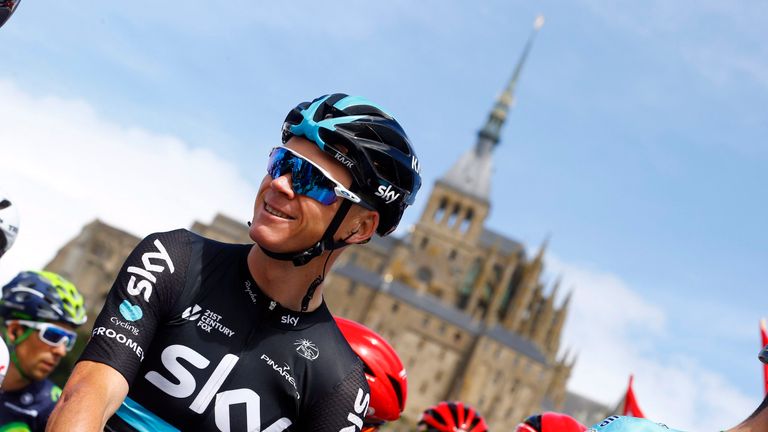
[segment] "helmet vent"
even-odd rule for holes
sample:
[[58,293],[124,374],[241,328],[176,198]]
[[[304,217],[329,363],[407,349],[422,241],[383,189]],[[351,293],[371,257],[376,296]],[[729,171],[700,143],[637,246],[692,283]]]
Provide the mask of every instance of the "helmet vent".
[[404,406],[405,402],[403,395],[402,389],[398,380],[388,375],[387,377],[389,380],[397,396],[398,404],[399,408],[401,412],[404,410]]

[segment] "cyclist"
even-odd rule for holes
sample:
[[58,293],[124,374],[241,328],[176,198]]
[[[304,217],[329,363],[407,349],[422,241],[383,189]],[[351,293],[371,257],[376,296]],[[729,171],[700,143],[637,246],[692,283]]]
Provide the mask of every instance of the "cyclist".
[[385,110],[361,97],[333,94],[300,104],[288,113],[282,127],[282,145],[271,150],[266,175],[257,193],[249,235],[256,244],[230,245],[205,239],[185,230],[148,235],[131,253],[114,283],[85,350],[66,385],[60,403],[50,419],[50,431],[96,431],[106,426],[109,431],[231,430],[359,432],[370,398],[362,364],[338,329],[322,298],[324,276],[345,246],[367,242],[375,232],[384,237],[395,229],[406,207],[412,203],[420,186],[419,164],[409,140],[399,123]]
[[[18,233],[19,220],[16,207],[6,195],[0,192],[0,258],[10,249],[14,242]],[[4,341],[0,340],[0,384],[1,386],[7,373],[10,361],[8,349]],[[3,19],[0,15],[0,27]],[[2,0],[0,0],[0,5],[2,4]]]
[[398,420],[404,408],[407,395],[407,381],[406,372],[400,359],[395,350],[377,333],[361,324],[341,317],[335,317],[336,323],[349,344],[364,364],[365,376],[370,389],[371,396],[367,414],[364,420],[362,432],[373,432],[378,431],[380,426],[386,422]]
[[10,249],[14,242],[18,233],[19,221],[16,207],[10,199],[1,192],[0,193],[0,258]]
[[434,406],[428,408],[424,411],[418,424],[418,432],[487,432],[488,428],[484,419],[475,409],[468,405],[458,401],[452,402],[441,402]]
[[545,412],[543,413],[529,416],[521,423],[516,427],[516,432],[582,432],[586,430],[586,427],[573,418],[565,414],[553,412]]
[[[587,432],[682,432],[677,430],[672,429],[661,423],[656,423],[650,420],[631,417],[617,416],[610,416],[601,422],[592,426]],[[754,412],[746,419],[738,425],[733,428],[725,430],[725,432],[745,432],[768,431],[768,394]],[[768,344],[761,351],[758,358],[764,363],[768,364]]]
[[4,286],[0,300],[0,315],[3,320],[3,336],[10,349],[11,364],[0,394],[0,431],[43,431],[47,420],[61,392],[60,388],[46,378],[74,345],[76,338],[75,328],[86,321],[83,299],[73,284],[55,273],[27,271],[19,274]]

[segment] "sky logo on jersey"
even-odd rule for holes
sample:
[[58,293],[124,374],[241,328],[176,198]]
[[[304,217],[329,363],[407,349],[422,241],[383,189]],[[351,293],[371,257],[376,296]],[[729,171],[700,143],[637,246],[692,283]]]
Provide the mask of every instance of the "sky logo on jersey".
[[296,351],[303,357],[307,358],[309,360],[316,360],[319,356],[319,350],[315,344],[310,341],[306,339],[300,339],[295,342],[294,345],[298,345]]
[[285,324],[289,324],[295,327],[298,323],[299,319],[299,317],[293,317],[289,314],[287,315],[283,315],[281,318],[281,323]]
[[[135,296],[142,294],[145,301],[149,302],[154,285],[157,281],[156,276],[152,273],[161,273],[167,268],[156,263],[160,261],[165,263],[171,274],[175,272],[175,267],[169,255],[159,239],[155,239],[154,244],[158,251],[144,253],[141,258],[143,267],[130,266],[125,270],[132,275],[127,286],[127,291],[130,295]],[[137,275],[143,278],[137,282]],[[152,260],[156,261],[153,264]]]
[[[233,354],[226,354],[210,372],[211,360],[191,348],[179,344],[166,347],[161,354],[160,358],[167,373],[162,373],[152,370],[143,376],[163,392],[175,398],[182,399],[190,398],[199,389],[198,393],[191,402],[189,409],[198,414],[203,414],[212,403],[215,426],[221,431],[231,431],[230,414],[235,411],[232,407],[237,406],[236,410],[244,410],[247,431],[282,432],[292,425],[292,421],[286,417],[282,417],[270,425],[263,425],[261,421],[261,410],[260,395],[252,389],[242,388],[224,390],[220,389],[240,358]],[[205,370],[209,375],[201,387],[189,369]],[[169,372],[173,379],[165,378]]]
[[124,300],[119,306],[119,310],[124,319],[131,322],[139,320],[143,317],[143,312],[141,308],[137,305],[131,304],[128,300]]
[[363,389],[359,388],[353,407],[353,411],[348,414],[347,420],[353,424],[340,430],[340,432],[354,432],[363,428],[363,418],[368,409],[370,398],[369,393],[364,392]]

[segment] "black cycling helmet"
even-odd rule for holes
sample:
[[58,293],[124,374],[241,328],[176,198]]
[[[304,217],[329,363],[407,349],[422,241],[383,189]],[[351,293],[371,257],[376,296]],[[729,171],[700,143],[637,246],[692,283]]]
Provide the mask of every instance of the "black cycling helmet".
[[406,207],[412,204],[421,185],[419,161],[405,132],[399,123],[381,107],[362,97],[337,93],[320,97],[310,102],[303,102],[288,113],[282,128],[282,140],[284,144],[293,136],[301,136],[313,142],[321,149],[336,159],[351,171],[353,179],[352,191],[359,194],[365,206],[377,211],[380,217],[377,233],[381,236],[389,235],[397,226]]

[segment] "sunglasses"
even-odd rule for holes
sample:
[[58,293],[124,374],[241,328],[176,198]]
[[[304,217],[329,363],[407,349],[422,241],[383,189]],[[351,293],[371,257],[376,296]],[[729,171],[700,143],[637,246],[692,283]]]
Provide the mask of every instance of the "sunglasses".
[[14,320],[19,324],[32,329],[38,330],[38,335],[40,339],[47,344],[55,347],[63,344],[66,348],[67,351],[71,351],[75,344],[77,336],[75,332],[63,328],[51,323],[22,320]]
[[292,188],[295,193],[314,199],[325,205],[330,205],[336,202],[338,198],[344,198],[356,203],[361,203],[360,198],[336,180],[325,170],[293,150],[286,147],[274,147],[270,154],[267,169],[268,174],[274,179],[291,173]]

